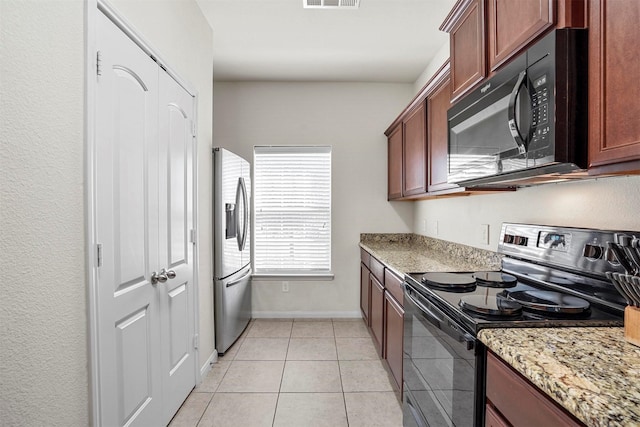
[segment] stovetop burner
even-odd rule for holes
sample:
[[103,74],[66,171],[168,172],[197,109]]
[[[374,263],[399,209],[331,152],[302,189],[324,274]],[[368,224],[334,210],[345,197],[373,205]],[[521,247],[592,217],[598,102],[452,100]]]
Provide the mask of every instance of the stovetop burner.
[[478,272],[472,273],[477,285],[482,286],[488,287],[503,288],[508,288],[516,286],[517,282],[517,278],[515,276],[502,272],[486,271],[484,272]]
[[425,285],[438,289],[453,292],[471,292],[475,290],[476,286],[476,282],[475,278],[469,275],[452,273],[432,272],[423,274],[421,280]]
[[526,309],[539,312],[546,312],[568,314],[578,314],[586,312],[590,309],[590,303],[581,298],[553,291],[530,289],[532,290],[512,291],[504,291],[506,298],[518,302]]
[[463,310],[488,318],[510,318],[522,316],[522,306],[516,302],[500,296],[495,297],[486,295],[466,295],[460,298],[459,305]]

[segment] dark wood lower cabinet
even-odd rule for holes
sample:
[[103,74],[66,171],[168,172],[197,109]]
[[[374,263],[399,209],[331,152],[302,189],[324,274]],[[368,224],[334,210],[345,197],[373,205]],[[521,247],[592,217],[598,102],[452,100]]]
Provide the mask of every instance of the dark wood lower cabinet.
[[510,427],[510,424],[505,420],[502,417],[489,403],[486,406],[485,427]]
[[404,310],[402,307],[389,292],[385,292],[384,311],[386,320],[384,337],[385,337],[384,353],[390,370],[398,388],[398,390],[402,391],[403,353]]
[[[404,313],[403,305],[404,298],[402,286],[402,278],[364,250],[361,250],[360,306],[364,320],[368,327],[378,354],[384,361],[389,372],[393,378],[397,391],[397,396],[402,400]],[[365,262],[369,263],[368,267]]]
[[[515,427],[524,426],[561,426],[570,427],[585,426],[539,389],[492,352],[488,351],[486,373],[486,386],[487,408],[486,418],[488,426],[493,425],[497,426],[510,425]],[[488,424],[490,419],[494,424]]]
[[385,294],[384,286],[371,274],[371,308],[370,325],[372,333],[378,352],[378,354],[384,357],[383,349],[384,331],[384,292]]
[[367,326],[370,326],[370,298],[371,292],[370,271],[364,263],[361,263],[361,270],[360,293],[360,306],[364,321]]

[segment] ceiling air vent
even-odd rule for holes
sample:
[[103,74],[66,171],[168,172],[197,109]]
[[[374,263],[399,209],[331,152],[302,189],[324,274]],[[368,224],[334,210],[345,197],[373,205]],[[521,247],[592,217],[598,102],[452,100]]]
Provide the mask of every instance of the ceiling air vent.
[[303,0],[303,4],[304,8],[327,9],[358,9],[360,0]]

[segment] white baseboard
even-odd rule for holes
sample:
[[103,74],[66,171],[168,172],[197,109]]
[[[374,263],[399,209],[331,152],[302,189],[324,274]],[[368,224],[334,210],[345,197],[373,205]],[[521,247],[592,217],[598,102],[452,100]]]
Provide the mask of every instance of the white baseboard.
[[252,318],[327,318],[362,318],[360,311],[347,311],[345,312],[329,311],[258,311],[252,311]]
[[200,369],[200,382],[205,378],[208,373],[212,368],[212,364],[216,363],[218,359],[218,353],[216,349],[215,348],[212,354],[211,354],[204,364]]

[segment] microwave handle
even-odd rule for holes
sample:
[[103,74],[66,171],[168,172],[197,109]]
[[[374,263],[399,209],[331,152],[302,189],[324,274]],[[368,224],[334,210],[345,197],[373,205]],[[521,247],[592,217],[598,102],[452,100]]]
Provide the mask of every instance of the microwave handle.
[[526,153],[526,144],[518,127],[516,116],[516,102],[520,89],[525,81],[526,75],[526,71],[522,71],[519,75],[516,83],[511,93],[508,108],[508,125],[511,134],[518,147],[519,154],[523,154]]

